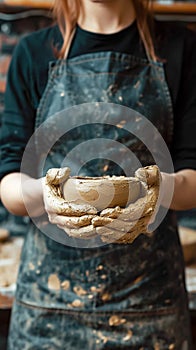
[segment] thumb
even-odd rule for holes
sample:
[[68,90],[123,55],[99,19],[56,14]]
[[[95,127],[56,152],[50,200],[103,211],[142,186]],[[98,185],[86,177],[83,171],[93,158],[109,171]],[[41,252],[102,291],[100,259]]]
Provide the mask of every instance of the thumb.
[[51,185],[59,185],[64,182],[69,178],[70,174],[70,168],[66,167],[62,168],[52,168],[47,171],[46,176],[46,184]]
[[147,167],[140,168],[136,170],[135,175],[139,180],[145,183],[149,186],[151,187],[153,185],[159,185],[161,180],[161,176],[160,171],[157,165],[152,165],[148,166],[145,166]]

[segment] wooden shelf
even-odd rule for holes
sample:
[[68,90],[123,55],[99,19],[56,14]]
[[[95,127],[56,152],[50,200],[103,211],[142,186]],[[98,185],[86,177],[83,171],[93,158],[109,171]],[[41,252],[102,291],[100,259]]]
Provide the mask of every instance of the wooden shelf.
[[191,3],[179,1],[172,4],[155,3],[153,4],[153,8],[155,13],[170,14],[183,14],[192,15],[196,14],[196,3]]
[[0,0],[0,4],[6,4],[4,5],[9,6],[18,7],[16,6],[22,7],[39,8],[45,9],[44,8],[48,9],[52,8],[54,1],[55,0]]
[[[196,14],[196,3],[190,2],[177,1],[177,2],[170,4],[164,4],[164,1],[160,3],[154,1],[153,8],[155,13],[162,14],[181,14],[192,15]],[[44,8],[49,9],[53,6],[54,0],[0,0],[0,4],[3,5],[16,7],[18,6],[23,7],[40,8]]]
[[14,297],[8,296],[1,294],[1,291],[0,294],[0,310],[7,309],[11,309],[13,302]]

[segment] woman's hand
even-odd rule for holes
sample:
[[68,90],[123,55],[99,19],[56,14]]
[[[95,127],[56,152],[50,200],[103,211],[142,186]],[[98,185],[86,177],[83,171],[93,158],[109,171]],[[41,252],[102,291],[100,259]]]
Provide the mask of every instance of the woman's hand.
[[96,208],[88,204],[84,203],[79,204],[72,202],[68,202],[63,198],[61,189],[61,185],[69,178],[70,172],[70,168],[53,168],[48,171],[43,181],[43,188],[45,209],[48,215],[49,220],[52,224],[56,224],[60,228],[64,230],[67,234],[73,237],[87,239],[92,237],[96,235],[96,232],[94,228],[91,224],[91,220],[96,216],[97,212]]
[[159,202],[158,202],[161,177],[160,172],[157,166],[149,166],[147,167],[141,168],[136,171],[135,176],[137,178],[141,181],[141,197],[133,203],[131,203],[125,208],[118,207],[105,209],[101,212],[99,217],[92,220],[93,225],[96,227],[96,231],[103,241],[108,243],[112,242],[121,243],[131,243],[142,233],[148,235],[152,235],[148,228],[149,224],[153,222],[159,207]]

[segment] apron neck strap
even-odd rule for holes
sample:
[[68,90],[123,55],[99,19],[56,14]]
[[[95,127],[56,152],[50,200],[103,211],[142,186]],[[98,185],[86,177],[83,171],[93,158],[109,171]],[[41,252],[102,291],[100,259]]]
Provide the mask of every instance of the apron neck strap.
[[64,59],[67,59],[69,53],[73,38],[75,34],[76,30],[75,26],[74,29],[72,31],[69,39],[67,45],[64,55]]
[[145,51],[148,62],[152,62],[153,61],[146,46],[147,45],[144,45],[145,49]]
[[145,42],[143,43],[146,55],[148,61],[151,62],[157,62],[157,60],[153,60],[149,53],[148,47],[147,46]]

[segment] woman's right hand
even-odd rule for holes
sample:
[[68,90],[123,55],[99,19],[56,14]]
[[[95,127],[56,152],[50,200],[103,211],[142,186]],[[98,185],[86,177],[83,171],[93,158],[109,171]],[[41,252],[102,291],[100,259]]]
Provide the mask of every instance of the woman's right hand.
[[43,195],[45,210],[48,215],[49,220],[52,224],[56,224],[60,228],[64,230],[67,234],[73,237],[87,239],[92,237],[96,235],[95,229],[91,223],[92,219],[96,216],[97,212],[96,208],[86,203],[76,204],[78,203],[68,202],[63,198],[61,190],[61,185],[69,178],[70,172],[70,168],[53,168],[48,170],[45,178],[43,178]]

